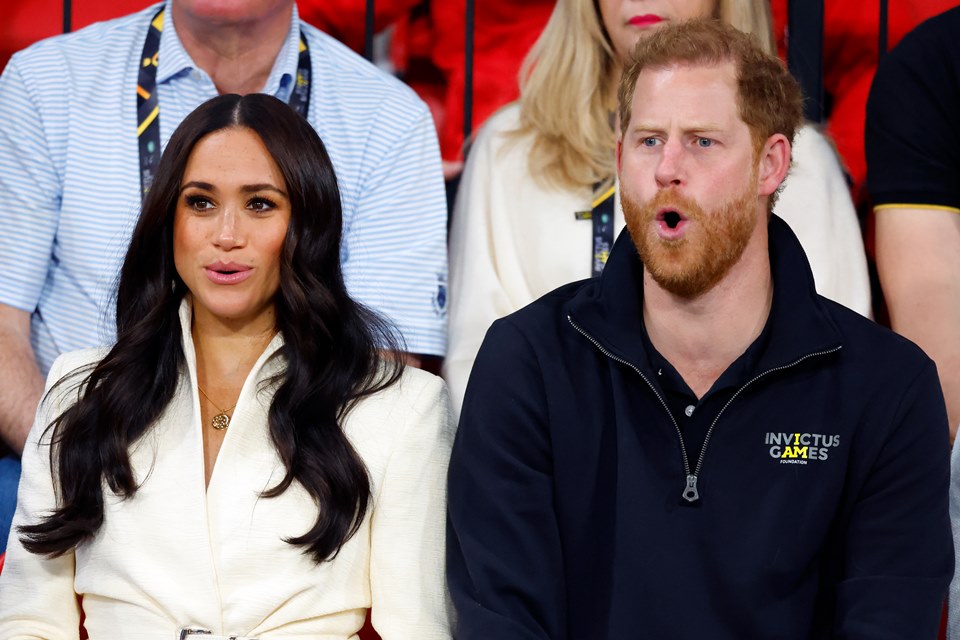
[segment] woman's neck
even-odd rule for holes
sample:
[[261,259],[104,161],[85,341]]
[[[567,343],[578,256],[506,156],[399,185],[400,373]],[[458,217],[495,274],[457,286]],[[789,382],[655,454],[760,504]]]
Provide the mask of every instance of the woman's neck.
[[205,390],[219,388],[225,391],[234,390],[238,393],[254,364],[277,332],[272,314],[267,318],[258,318],[259,322],[237,327],[209,317],[201,311],[194,314],[191,331],[196,357],[198,381]]

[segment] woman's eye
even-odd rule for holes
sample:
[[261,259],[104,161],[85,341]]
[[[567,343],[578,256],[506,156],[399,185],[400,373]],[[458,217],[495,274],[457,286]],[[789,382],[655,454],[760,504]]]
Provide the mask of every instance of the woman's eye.
[[197,211],[207,211],[213,208],[213,203],[207,198],[203,196],[198,196],[187,196],[185,200],[189,207]]
[[260,212],[272,210],[276,206],[273,202],[265,198],[259,197],[251,200],[248,204],[248,208]]

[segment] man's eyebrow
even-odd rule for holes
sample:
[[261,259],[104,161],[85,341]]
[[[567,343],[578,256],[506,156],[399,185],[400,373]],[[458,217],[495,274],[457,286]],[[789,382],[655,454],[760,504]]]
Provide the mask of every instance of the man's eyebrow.
[[[682,133],[715,132],[724,130],[724,127],[717,123],[703,122],[705,123],[695,123],[681,128]],[[639,122],[635,124],[631,124],[629,128],[630,132],[652,132],[661,133],[667,130],[666,128],[650,123]]]

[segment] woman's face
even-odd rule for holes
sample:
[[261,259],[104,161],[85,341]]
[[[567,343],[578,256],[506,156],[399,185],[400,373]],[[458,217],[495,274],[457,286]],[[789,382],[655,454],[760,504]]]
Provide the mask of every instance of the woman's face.
[[602,21],[611,40],[619,62],[623,65],[628,59],[639,39],[668,23],[715,15],[718,0],[598,0]]
[[184,171],[175,211],[173,247],[176,270],[193,296],[194,323],[217,322],[236,328],[267,331],[274,327],[274,296],[279,286],[281,253],[291,214],[290,202],[283,177],[259,136],[250,129],[234,127],[209,134],[194,147]]

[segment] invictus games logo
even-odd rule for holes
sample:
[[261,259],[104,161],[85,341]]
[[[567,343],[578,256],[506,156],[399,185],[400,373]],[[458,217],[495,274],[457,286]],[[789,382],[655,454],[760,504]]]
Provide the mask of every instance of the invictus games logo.
[[781,433],[767,432],[765,439],[765,444],[770,445],[769,453],[772,458],[779,459],[781,464],[807,464],[809,460],[818,461],[827,460],[831,449],[840,446],[840,435],[813,434],[807,433]]

